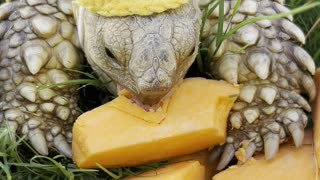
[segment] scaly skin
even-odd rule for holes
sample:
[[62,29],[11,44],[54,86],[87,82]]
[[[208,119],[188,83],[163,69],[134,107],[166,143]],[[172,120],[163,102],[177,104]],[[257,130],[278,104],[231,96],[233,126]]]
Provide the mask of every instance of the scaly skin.
[[[247,158],[251,157],[255,151],[260,151],[264,149],[266,159],[271,159],[276,155],[280,143],[286,142],[291,135],[297,147],[302,145],[304,133],[308,118],[304,111],[310,112],[311,108],[308,102],[299,93],[306,93],[312,101],[315,95],[315,88],[312,77],[315,72],[315,65],[312,59],[304,49],[294,43],[294,40],[305,44],[305,38],[303,33],[297,26],[292,23],[292,17],[290,17],[272,21],[266,20],[260,21],[246,26],[240,29],[227,40],[222,43],[221,47],[210,61],[211,74],[216,78],[225,80],[231,83],[240,85],[240,95],[229,115],[228,131],[228,135],[225,146],[218,169],[223,169],[230,161],[233,157],[236,151],[241,147],[245,149],[247,153]],[[237,14],[232,18],[232,14],[236,1],[224,1],[225,27],[231,22],[230,27],[231,28],[243,21],[255,17],[262,16],[266,16],[290,11],[283,6],[281,1],[263,0],[244,0],[239,7]],[[206,21],[209,25],[205,31],[206,46],[209,46],[209,54],[214,54],[216,47],[216,42],[210,43],[217,31],[217,24],[218,12],[214,12]]]
[[165,13],[149,16],[108,17],[100,16],[80,7],[76,11],[77,25],[81,42],[88,61],[103,82],[109,82],[111,78],[116,83],[132,92],[138,100],[145,104],[153,104],[158,102],[163,96],[167,94],[176,83],[183,78],[190,66],[193,62],[198,51],[200,24],[200,12],[198,6],[197,1],[193,0],[188,4],[184,5],[178,9],[170,10]]
[[[282,19],[273,21],[262,21],[246,26],[238,31],[229,39],[223,42],[222,46],[209,63],[212,75],[218,79],[223,79],[231,83],[240,84],[241,94],[229,117],[227,144],[218,168],[222,169],[227,165],[243,142],[248,142],[246,148],[248,159],[255,152],[265,149],[266,158],[270,159],[276,154],[280,143],[288,140],[289,136],[293,136],[296,146],[300,146],[303,138],[303,132],[307,119],[304,110],[311,111],[308,102],[299,94],[306,92],[312,100],[315,92],[311,75],[315,70],[314,63],[308,54],[301,48],[293,43],[293,39],[304,43],[304,35],[297,27],[288,20]],[[189,4],[177,9],[148,17],[134,16],[106,18],[92,13],[81,7],[75,7],[75,14],[81,45],[90,64],[103,82],[113,80],[114,84],[111,88],[115,91],[115,84],[119,85],[131,91],[142,104],[153,104],[163,97],[178,81],[182,79],[195,58],[199,41],[200,17],[199,8],[197,0],[190,0]],[[43,66],[39,72],[28,69],[28,61],[23,61],[23,53],[28,46],[22,46],[33,41],[27,38],[16,40],[23,51],[14,55],[20,58],[12,58],[6,50],[10,39],[16,34],[11,25],[19,20],[18,9],[22,9],[18,3],[12,3],[17,9],[0,8],[0,39],[0,56],[1,64],[11,58],[10,64],[1,69],[5,77],[22,73],[28,77],[34,77],[32,81],[25,77],[24,82],[33,82],[29,86],[37,86],[49,83],[38,81],[40,74],[48,74],[48,69],[59,68],[62,74],[68,74],[72,79],[77,77],[68,71],[62,72],[63,61],[54,60],[55,66],[48,66],[49,62],[41,60]],[[232,20],[230,16],[235,1],[226,1],[225,6],[226,26],[231,21],[231,27],[245,20],[256,16],[269,15],[286,11],[279,1],[265,0],[243,0],[238,12]],[[39,134],[48,134],[53,137],[51,130],[52,126],[47,121],[63,126],[61,134],[71,136],[68,132],[77,113],[69,116],[68,123],[62,124],[54,113],[47,113],[50,118],[40,115],[42,124],[41,128],[35,128]],[[6,92],[5,85],[1,93],[3,104],[12,108],[17,100],[21,104],[18,109],[26,109],[29,100],[22,97],[18,86]],[[206,22],[205,31],[202,38],[209,47],[210,54],[216,50],[215,43],[207,44],[215,37],[218,12],[214,11]],[[5,118],[2,124],[9,124],[13,131],[29,133],[34,131],[29,124],[30,120],[14,121]],[[59,36],[61,31],[57,31],[48,38],[34,31],[34,38],[42,41],[34,45],[51,47],[49,40],[55,38],[57,42],[63,44]],[[70,86],[54,90],[58,95],[75,99],[67,102],[73,104],[65,107],[74,108],[77,93]],[[57,26],[62,26],[63,16],[72,24],[71,12],[62,7],[70,7],[70,1],[59,0],[66,4],[55,9],[60,12]],[[43,150],[46,144],[32,143],[40,153],[44,154],[48,152]],[[78,47],[74,31],[72,38],[63,38]],[[77,57],[82,55],[74,48],[73,53],[68,52],[66,56]],[[52,5],[44,0],[29,0],[30,2],[47,3],[52,7],[57,7],[54,0]],[[34,117],[20,110],[10,114]],[[46,48],[50,56],[59,56],[54,49]],[[45,102],[52,100],[42,101],[39,97],[33,104],[38,107]],[[17,63],[24,67],[24,71],[13,71]],[[44,13],[49,12],[50,8],[43,6],[37,8]],[[11,93],[18,99],[13,101],[5,99]],[[12,82],[12,78],[3,80],[2,83],[7,84]],[[209,0],[200,1],[200,6],[204,6]],[[5,29],[6,36],[2,38],[1,29]],[[43,50],[35,51],[31,53],[39,52],[43,60]],[[36,16],[23,18],[30,21]],[[55,12],[45,16],[53,18]],[[52,145],[52,138],[48,138],[47,142]],[[27,6],[37,9],[36,5]],[[44,29],[48,26],[38,26]]]
[[6,3],[0,6],[0,103],[0,125],[7,126],[11,129],[13,133],[17,132],[20,135],[26,135],[35,149],[41,154],[48,155],[48,147],[53,147],[69,157],[71,157],[71,150],[70,146],[72,138],[72,126],[75,119],[80,113],[77,104],[78,98],[77,91],[77,87],[66,87],[60,86],[56,88],[46,89],[40,89],[39,87],[52,84],[64,82],[79,77],[76,73],[66,70],[67,69],[78,69],[81,62],[78,37],[72,15],[72,10],[70,2],[63,0],[54,1],[36,0],[21,0],[10,3]]

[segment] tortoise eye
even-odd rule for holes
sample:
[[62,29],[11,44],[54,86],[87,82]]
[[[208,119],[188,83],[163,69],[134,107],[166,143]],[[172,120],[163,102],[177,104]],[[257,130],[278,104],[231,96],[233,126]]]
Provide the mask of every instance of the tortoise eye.
[[105,51],[107,55],[108,56],[113,59],[115,59],[115,57],[113,53],[107,48],[105,48]]
[[108,57],[109,58],[110,58],[108,61],[113,64],[113,65],[118,67],[119,69],[121,65],[121,61],[120,63],[119,61],[116,57],[112,52],[110,52],[112,51],[107,48],[105,48],[105,52]]

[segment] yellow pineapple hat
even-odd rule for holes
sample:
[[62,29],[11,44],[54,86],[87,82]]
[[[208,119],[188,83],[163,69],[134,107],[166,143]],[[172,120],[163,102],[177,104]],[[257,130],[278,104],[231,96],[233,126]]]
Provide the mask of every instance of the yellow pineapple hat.
[[75,0],[74,3],[100,15],[108,17],[113,16],[120,16],[139,15],[143,16],[150,15],[156,13],[160,13],[170,9],[175,9],[188,2],[188,0]]

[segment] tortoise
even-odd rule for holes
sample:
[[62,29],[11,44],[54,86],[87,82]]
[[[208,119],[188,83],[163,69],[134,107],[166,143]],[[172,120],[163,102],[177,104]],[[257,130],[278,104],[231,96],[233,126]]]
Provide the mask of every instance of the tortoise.
[[[206,58],[206,73],[214,79],[223,80],[240,86],[240,94],[229,116],[226,144],[213,150],[213,157],[222,154],[218,168],[223,169],[233,158],[236,151],[243,146],[243,142],[247,142],[246,153],[248,159],[256,152],[264,150],[266,159],[271,159],[276,155],[280,144],[292,138],[297,147],[301,146],[308,119],[306,113],[312,110],[306,98],[313,99],[316,91],[312,76],[315,72],[315,64],[309,54],[296,43],[305,43],[305,36],[301,29],[293,23],[291,15],[275,20],[263,19],[237,29],[234,33],[219,44],[219,15],[224,14],[223,33],[233,28],[237,28],[243,21],[257,17],[289,12],[284,5],[284,0],[243,0],[238,7],[236,0],[224,0],[222,9],[218,5],[219,1],[201,0],[188,0],[166,1],[167,5],[161,8],[153,1],[146,3],[142,14],[137,14],[137,7],[126,6],[118,11],[111,1],[92,0],[94,1],[78,0],[72,4],[72,0],[18,0],[0,5],[0,125],[9,127],[13,134],[26,135],[34,148],[42,155],[48,155],[49,147],[53,147],[68,157],[72,157],[70,145],[72,140],[72,125],[81,112],[78,106],[79,92],[76,86],[66,86],[62,83],[79,78],[78,70],[87,61],[101,81],[115,96],[119,89],[125,88],[134,95],[134,101],[145,108],[153,108],[186,74],[198,54],[200,48],[206,48],[208,52]],[[61,84],[53,88],[38,88],[51,84]],[[207,18],[203,20],[203,14],[208,14]]]

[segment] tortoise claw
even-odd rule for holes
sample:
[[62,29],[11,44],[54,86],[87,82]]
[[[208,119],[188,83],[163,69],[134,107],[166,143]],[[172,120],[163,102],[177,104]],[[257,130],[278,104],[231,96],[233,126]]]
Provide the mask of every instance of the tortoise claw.
[[290,132],[293,138],[295,146],[298,147],[300,147],[302,145],[304,137],[304,128],[300,127],[299,124],[295,123],[291,123],[288,127],[288,129]]
[[48,155],[48,148],[47,144],[43,131],[37,128],[30,131],[29,130],[28,136],[32,145],[35,149],[38,152],[42,155]]
[[223,146],[218,146],[214,147],[211,151],[208,161],[209,162],[211,163],[217,160],[221,155],[223,151]]
[[227,144],[224,149],[224,151],[222,155],[219,163],[216,169],[220,171],[221,170],[225,168],[233,158],[235,154],[235,149],[233,145],[231,144]]
[[246,150],[246,160],[250,159],[252,157],[256,150],[256,145],[255,144],[251,142],[251,144],[250,142]]
[[72,158],[72,153],[70,145],[68,143],[63,135],[60,134],[56,136],[53,141],[54,146],[62,153],[69,158]]
[[270,160],[274,158],[277,153],[279,149],[280,138],[279,135],[275,134],[274,134],[270,132],[263,136],[264,142],[264,146],[265,158],[268,160]]

